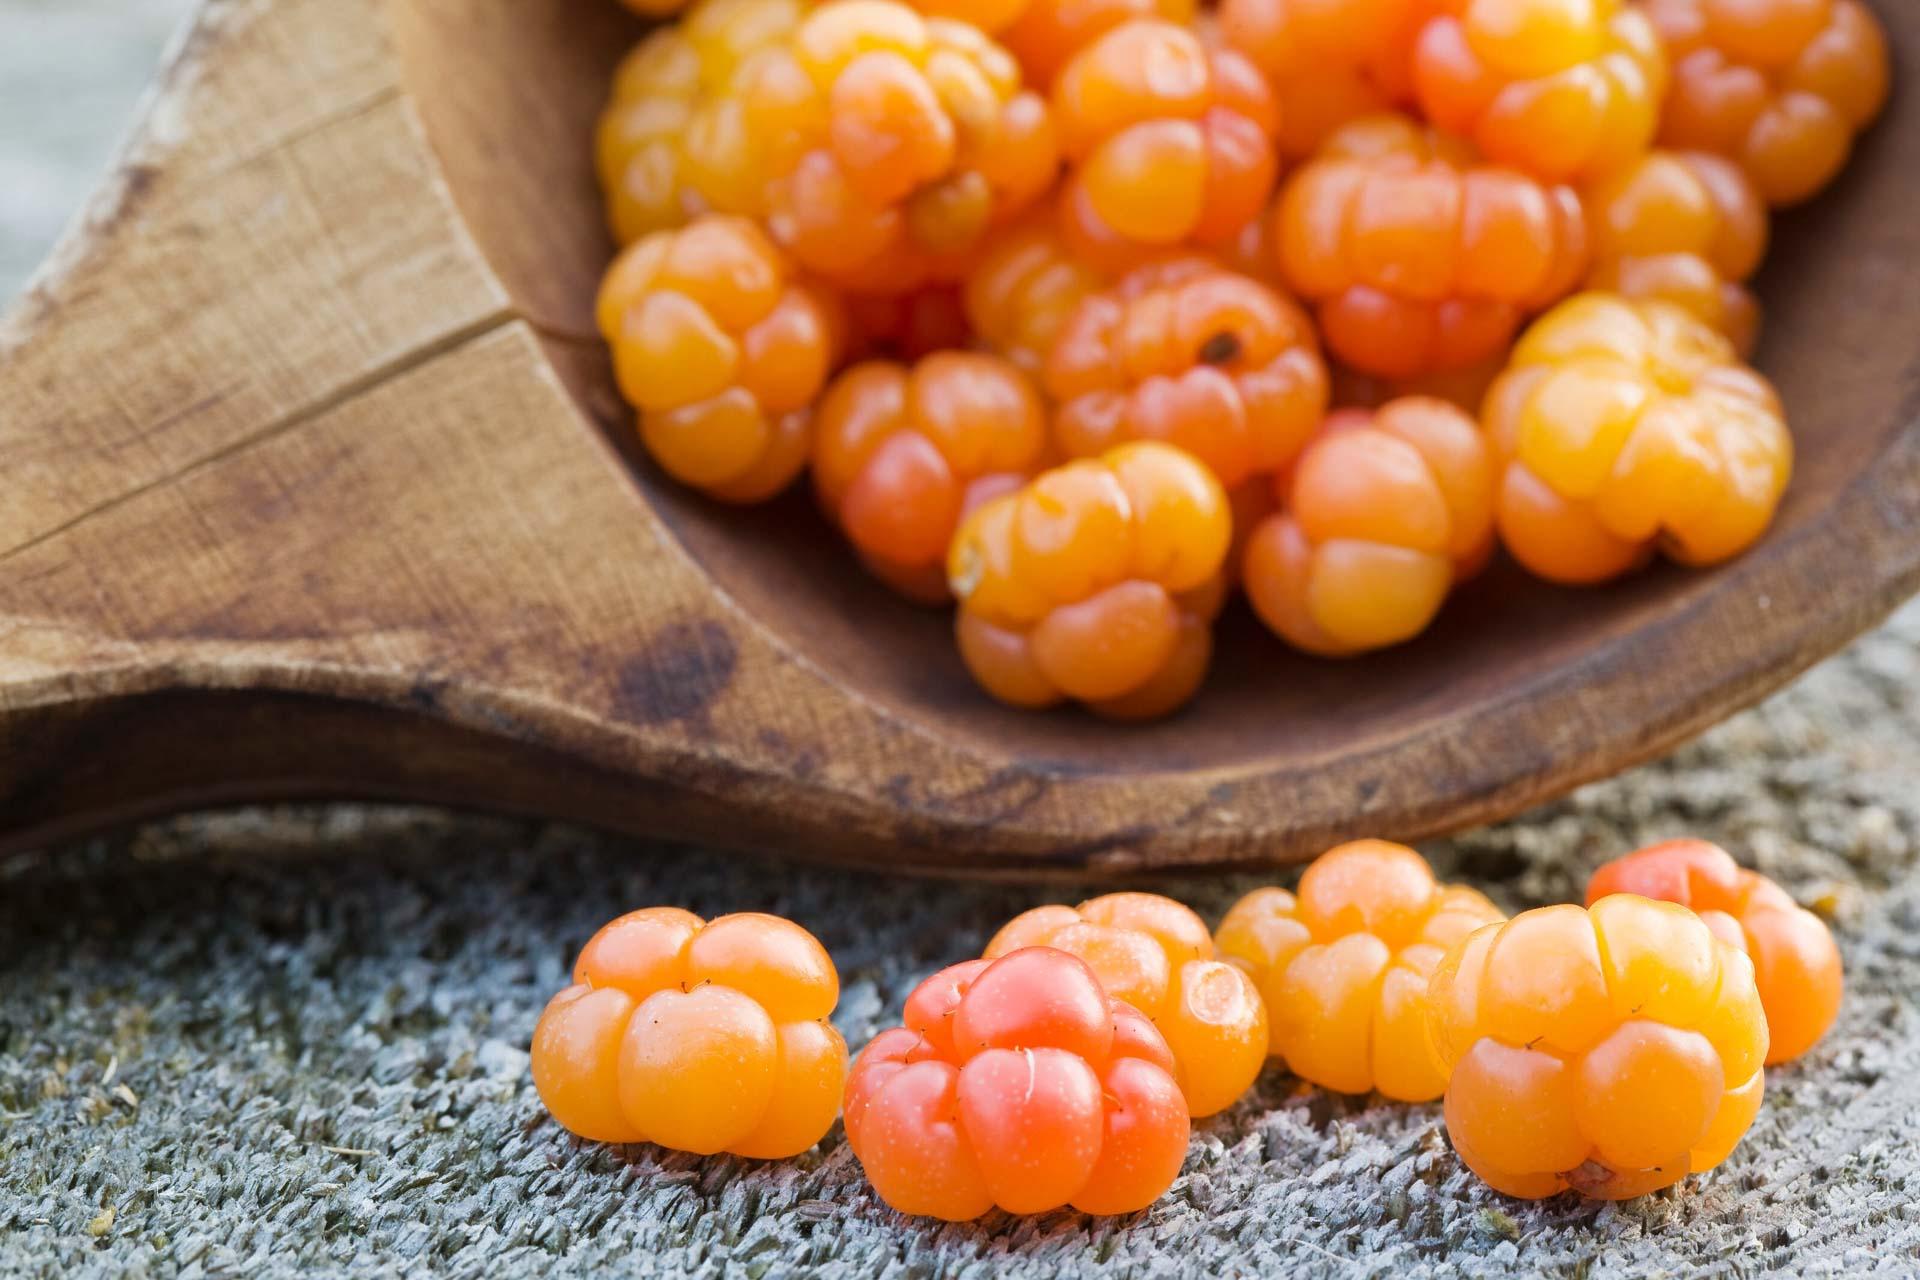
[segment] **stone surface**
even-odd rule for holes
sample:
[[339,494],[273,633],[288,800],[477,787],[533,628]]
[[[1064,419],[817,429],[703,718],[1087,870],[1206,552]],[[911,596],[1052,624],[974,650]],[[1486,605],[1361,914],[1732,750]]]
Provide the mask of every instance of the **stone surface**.
[[[1849,997],[1839,1027],[1803,1062],[1770,1073],[1768,1102],[1747,1141],[1724,1167],[1677,1189],[1618,1206],[1509,1202],[1477,1184],[1448,1148],[1437,1109],[1323,1094],[1272,1068],[1243,1103],[1200,1126],[1183,1175],[1162,1202],[1135,1218],[1100,1222],[1069,1213],[956,1227],[902,1220],[872,1199],[837,1127],[811,1156],[767,1165],[578,1143],[545,1119],[525,1069],[532,1022],[590,931],[622,908],[668,900],[704,913],[767,908],[815,928],[840,963],[845,992],[836,1021],[854,1046],[891,1021],[920,976],[976,951],[1007,915],[1057,895],[1045,889],[894,880],[637,843],[570,829],[409,811],[338,808],[205,816],[11,861],[0,878],[0,1275],[289,1275],[305,1267],[349,1267],[354,1274],[516,1276],[605,1269],[791,1276],[831,1265],[857,1275],[1073,1275],[1102,1264],[1120,1274],[1484,1275],[1920,1271],[1920,881],[1920,609],[1911,609],[1803,682],[1674,756],[1518,820],[1429,848],[1442,872],[1484,886],[1509,910],[1576,896],[1593,864],[1650,839],[1687,832],[1718,840],[1833,916],[1847,956]],[[1216,917],[1248,881],[1161,884]]]
[[[920,976],[977,950],[1006,916],[1056,895],[1042,888],[945,885],[821,871],[547,827],[412,811],[342,808],[210,815],[0,863],[0,1275],[15,1276],[547,1275],[565,1272],[891,1275],[1272,1274],[1342,1276],[1920,1273],[1920,881],[1920,609],[1912,609],[1795,687],[1674,756],[1513,822],[1430,847],[1443,872],[1482,885],[1510,910],[1576,896],[1593,864],[1647,840],[1683,833],[1719,840],[1834,918],[1850,970],[1842,1023],[1807,1060],[1770,1074],[1768,1104],[1729,1164],[1678,1189],[1619,1206],[1511,1203],[1480,1188],[1449,1151],[1436,1109],[1327,1096],[1272,1068],[1242,1104],[1200,1126],[1182,1179],[1146,1214],[1109,1222],[1069,1214],[950,1227],[901,1220],[869,1195],[838,1129],[808,1158],[769,1166],[578,1143],[545,1119],[527,1076],[525,1050],[536,1014],[593,928],[625,907],[670,900],[702,912],[777,909],[815,928],[840,962],[846,992],[836,1020],[855,1047],[892,1020]],[[180,0],[0,0],[0,295],[14,289],[98,172]],[[1249,881],[1160,884],[1214,917]]]

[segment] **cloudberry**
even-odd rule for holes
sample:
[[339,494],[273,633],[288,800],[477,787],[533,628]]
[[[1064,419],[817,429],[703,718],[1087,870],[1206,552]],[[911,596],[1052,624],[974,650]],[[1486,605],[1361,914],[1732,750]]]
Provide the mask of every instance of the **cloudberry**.
[[1646,1194],[1724,1161],[1749,1126],[1761,1102],[1768,1031],[1748,958],[1715,937],[1695,914],[1675,905],[1622,893],[1597,902],[1590,910],[1565,904],[1528,911],[1503,924],[1481,927],[1451,951],[1433,974],[1428,996],[1435,1049],[1449,1070],[1444,1107],[1449,1139],[1467,1165],[1498,1191],[1521,1198],[1542,1198],[1570,1188],[1595,1199],[1621,1199]]
[[1792,445],[1777,397],[1763,377],[1739,363],[1728,340],[1671,304],[1590,293],[1569,300],[1535,323],[1517,345],[1510,366],[1489,392],[1483,420],[1501,468],[1495,513],[1502,542],[1527,569],[1550,580],[1573,584],[1605,581],[1643,563],[1657,547],[1682,564],[1704,566],[1728,559],[1751,545],[1769,524],[1792,471]]
[[998,32],[998,38],[1019,61],[1031,86],[1049,89],[1062,67],[1076,54],[1106,32],[1133,18],[1159,18],[1185,26],[1195,18],[1196,0],[1028,0],[1015,22]]
[[1645,14],[1625,0],[1436,0],[1438,12],[1423,25],[1413,55],[1418,102],[1434,126],[1472,139],[1487,158],[1551,181],[1595,178],[1618,170],[1645,152],[1655,136],[1668,75],[1664,50]]
[[807,12],[787,42],[758,56],[742,72],[735,95],[715,105],[699,137],[710,176],[700,182],[758,194],[769,230],[806,270],[830,283],[857,292],[899,292],[936,279],[956,280],[984,237],[1050,188],[1058,168],[1054,134],[1045,101],[1025,88],[1012,57],[969,24],[922,16],[895,0],[832,0]]
[[1146,1208],[1170,1186],[1184,1159],[1191,1126],[1167,1043],[1142,1013],[1106,993],[1084,962],[1060,950],[1032,946],[995,959],[961,963],[929,977],[907,999],[903,1026],[884,1031],[860,1054],[848,1079],[844,1109],[847,1140],[880,1198],[900,1212],[957,1221],[975,1219],[996,1205],[1012,1213],[1039,1213],[1068,1204],[1090,1214],[1120,1214]]
[[1211,472],[1187,454],[1164,444],[1143,441],[1045,472],[1021,490],[989,501],[967,517],[954,539],[948,561],[950,585],[960,605],[955,628],[962,658],[978,682],[995,697],[1014,706],[1045,707],[1070,697],[1114,718],[1139,719],[1166,714],[1188,701],[1203,679],[1211,656],[1211,621],[1222,603],[1222,568],[1231,533],[1226,495]]
[[1751,353],[1758,335],[1760,305],[1744,283],[1757,270],[1768,244],[1767,207],[1752,182],[1734,162],[1707,153],[1655,151],[1613,176],[1587,187],[1583,194],[1594,251],[1594,267],[1587,281],[1592,288],[1675,303],[1727,337],[1743,357]]
[[1061,330],[1083,299],[1105,285],[1102,276],[1067,249],[1052,218],[1043,213],[993,236],[964,284],[965,311],[973,330],[986,344],[1036,377]]
[[1228,44],[1246,54],[1274,85],[1281,119],[1277,142],[1283,155],[1296,160],[1312,154],[1337,130],[1351,121],[1401,107],[1411,98],[1411,48],[1429,0],[1222,0],[1218,13],[1219,34]]
[[757,1158],[785,1158],[806,1150],[826,1134],[837,1113],[848,1061],[844,1041],[827,1019],[838,999],[838,979],[829,955],[811,934],[788,920],[761,914],[732,914],[709,922],[678,908],[652,908],[629,913],[604,926],[581,951],[571,985],[550,1000],[534,1031],[530,1066],[541,1099],[562,1126],[587,1139],[624,1143],[646,1141],[703,1155],[721,1151]]
[[1857,0],[1648,0],[1646,11],[1668,46],[1673,62],[1672,86],[1663,113],[1660,141],[1670,147],[1714,152],[1739,162],[1771,205],[1782,206],[1805,201],[1827,185],[1845,165],[1856,135],[1878,115],[1889,94],[1891,68],[1885,33],[1869,9]]
[[1328,376],[1306,313],[1273,289],[1200,258],[1186,257],[1138,269],[1108,290],[1085,297],[1061,329],[1045,364],[1045,387],[1058,406],[1054,424],[1054,442],[1067,457],[1091,457],[1127,440],[1158,440],[1179,446],[1210,467],[1224,486],[1234,487],[1256,473],[1273,471],[1293,458],[1324,416]]
[[1494,467],[1478,425],[1465,412],[1439,399],[1403,398],[1372,411],[1337,412],[1276,486],[1277,509],[1248,536],[1241,578],[1257,614],[1283,639],[1308,652],[1329,656],[1348,655],[1405,641],[1426,628],[1454,584],[1479,571],[1492,549]]
[[1210,48],[1191,29],[1161,19],[1135,19],[1109,30],[1073,57],[1053,84],[1052,104],[1062,152],[1072,166],[1059,196],[1059,213],[1070,244],[1103,269],[1124,264],[1129,249],[1138,255],[1181,245],[1210,245],[1227,243],[1266,205],[1278,170],[1272,139],[1277,120],[1270,89],[1253,65],[1232,49]]
[[623,60],[617,72],[610,101],[601,118],[596,139],[597,166],[615,239],[623,245],[653,231],[673,228],[708,210],[751,215],[760,211],[760,194],[712,182],[703,138],[713,120],[730,118],[737,110],[743,69],[765,50],[780,46],[791,36],[804,8],[803,0],[697,0],[677,23],[655,29]]
[[1031,0],[909,0],[913,8],[928,17],[965,23],[997,38],[1001,32],[1021,18],[1031,6]]
[[911,366],[873,361],[852,367],[834,380],[814,413],[813,475],[823,504],[876,575],[911,596],[934,604],[946,600],[945,563],[949,544],[965,510],[994,495],[1011,491],[1038,469],[1047,447],[1045,413],[1029,379],[1006,361],[992,355],[951,351],[928,356]]
[[788,262],[751,221],[727,215],[705,215],[682,229],[652,232],[624,250],[609,268],[596,304],[599,328],[612,348],[616,379],[625,397],[638,408],[641,435],[651,455],[671,476],[725,501],[758,502],[782,490],[804,466],[808,449],[808,408],[826,380],[834,358],[834,323],[829,309],[809,288],[794,281]]
[[1482,895],[1467,887],[1438,885],[1425,861],[1410,848],[1377,840],[1360,840],[1328,850],[1304,872],[1297,896],[1277,888],[1256,889],[1235,903],[1214,933],[1219,953],[1249,970],[1267,1003],[1272,1055],[1283,1057],[1292,1071],[1312,1083],[1350,1094],[1374,1090],[1407,1102],[1439,1098],[1446,1081],[1428,1041],[1427,981],[1451,946],[1501,915]]
[[1276,240],[1284,276],[1297,294],[1316,303],[1323,336],[1334,355],[1360,371],[1396,380],[1473,366],[1491,358],[1512,338],[1525,313],[1547,306],[1573,289],[1587,268],[1587,234],[1578,195],[1568,186],[1543,184],[1518,172],[1481,163],[1465,145],[1423,129],[1405,117],[1376,115],[1338,129],[1317,158],[1293,175],[1278,206]]
[[1269,1032],[1262,998],[1245,972],[1214,957],[1214,943],[1203,922],[1187,907],[1169,898],[1147,893],[1112,893],[1089,900],[1076,907],[1049,905],[1028,910],[1002,927],[983,952],[989,961],[1027,946],[1050,946],[1077,956],[1089,966],[1109,996],[1123,1000],[1148,1017],[1168,1042],[1190,1113],[1197,1118],[1215,1114],[1234,1103],[1255,1080],[1268,1054]]
[[1717,937],[1749,956],[1769,1031],[1768,1065],[1793,1060],[1808,1051],[1832,1025],[1842,1000],[1842,961],[1829,929],[1815,914],[1799,907],[1777,884],[1758,873],[1740,868],[1726,851],[1705,841],[1685,839],[1654,844],[1608,863],[1596,871],[1586,888],[1589,907],[1611,894],[1629,893],[1679,904],[1697,912]]

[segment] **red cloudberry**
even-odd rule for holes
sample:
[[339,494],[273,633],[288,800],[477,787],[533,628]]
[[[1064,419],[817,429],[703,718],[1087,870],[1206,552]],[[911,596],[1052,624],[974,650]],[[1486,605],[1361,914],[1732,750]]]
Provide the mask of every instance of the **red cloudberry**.
[[1075,955],[1087,964],[1110,996],[1123,1000],[1147,1016],[1167,1041],[1176,1063],[1178,1081],[1193,1116],[1213,1115],[1234,1103],[1255,1080],[1267,1056],[1269,1035],[1265,1009],[1258,991],[1244,972],[1215,958],[1213,941],[1203,922],[1189,908],[1169,898],[1147,893],[1111,893],[1074,906],[1047,905],[1024,912],[1000,929],[983,953],[990,960],[1028,946],[1050,946]]
[[1097,1215],[1141,1210],[1167,1190],[1184,1160],[1191,1125],[1166,1042],[1142,1013],[1105,992],[1084,962],[1060,950],[1033,946],[995,959],[966,962],[931,976],[907,999],[904,1026],[883,1032],[861,1053],[849,1077],[844,1108],[847,1140],[880,1198],[900,1212],[965,1222],[997,1206],[1014,1213],[1039,1213],[1066,1205]]

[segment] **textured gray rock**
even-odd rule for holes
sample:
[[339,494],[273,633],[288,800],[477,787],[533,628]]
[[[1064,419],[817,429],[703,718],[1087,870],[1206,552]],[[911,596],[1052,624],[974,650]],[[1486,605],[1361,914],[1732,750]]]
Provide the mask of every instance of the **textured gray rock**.
[[[671,900],[705,913],[754,908],[787,912],[816,929],[839,960],[846,990],[836,1021],[855,1046],[892,1020],[921,975],[976,951],[1005,916],[1053,896],[1046,889],[901,881],[644,844],[559,827],[353,808],[203,816],[0,865],[0,1275],[279,1275],[315,1267],[404,1276],[678,1271],[783,1276],[832,1267],[857,1275],[1171,1273],[1354,1275],[1920,1273],[1920,939],[1920,607],[1779,696],[1670,758],[1518,820],[1430,847],[1437,864],[1516,908],[1573,897],[1598,860],[1653,838],[1687,832],[1719,840],[1834,917],[1849,964],[1848,1001],[1839,1027],[1806,1061],[1771,1073],[1766,1109],[1732,1161],[1678,1189],[1618,1206],[1512,1203],[1475,1184],[1448,1148],[1436,1109],[1330,1096],[1271,1068],[1250,1098],[1199,1128],[1183,1176],[1162,1202],[1135,1218],[1103,1222],[1068,1213],[953,1228],[903,1220],[873,1201],[837,1128],[814,1154],[765,1165],[578,1143],[542,1117],[524,1055],[539,1008],[592,928],[623,907]],[[1164,885],[1215,916],[1248,881]]]

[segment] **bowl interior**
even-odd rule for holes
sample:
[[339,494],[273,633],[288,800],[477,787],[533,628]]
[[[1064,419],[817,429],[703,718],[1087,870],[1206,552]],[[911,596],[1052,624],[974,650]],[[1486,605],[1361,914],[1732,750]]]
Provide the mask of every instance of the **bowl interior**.
[[[1329,754],[1380,746],[1470,709],[1518,699],[1571,667],[1605,661],[1619,640],[1661,619],[1705,607],[1729,583],[1725,572],[1686,572],[1664,565],[1602,590],[1570,591],[1532,582],[1505,563],[1456,594],[1429,633],[1397,651],[1330,663],[1292,654],[1236,605],[1222,621],[1213,678],[1189,710],[1149,729],[1118,729],[1072,709],[1037,715],[999,709],[973,687],[953,649],[947,615],[908,606],[862,573],[814,509],[802,485],[780,502],[744,511],[712,504],[667,482],[641,453],[591,327],[591,300],[610,252],[590,157],[592,129],[613,64],[644,28],[609,1],[393,0],[394,31],[412,94],[464,217],[504,283],[541,334],[580,405],[631,463],[636,481],[689,551],[727,594],[806,659],[895,714],[957,739],[1079,772],[1303,768]],[[1795,478],[1767,547],[1807,535],[1920,409],[1920,215],[1920,94],[1906,89],[1862,142],[1850,171],[1812,206],[1777,219],[1774,248],[1758,286],[1768,312],[1759,363],[1784,395],[1798,450]],[[1920,54],[1920,5],[1884,0],[1875,5],[1909,74]]]

